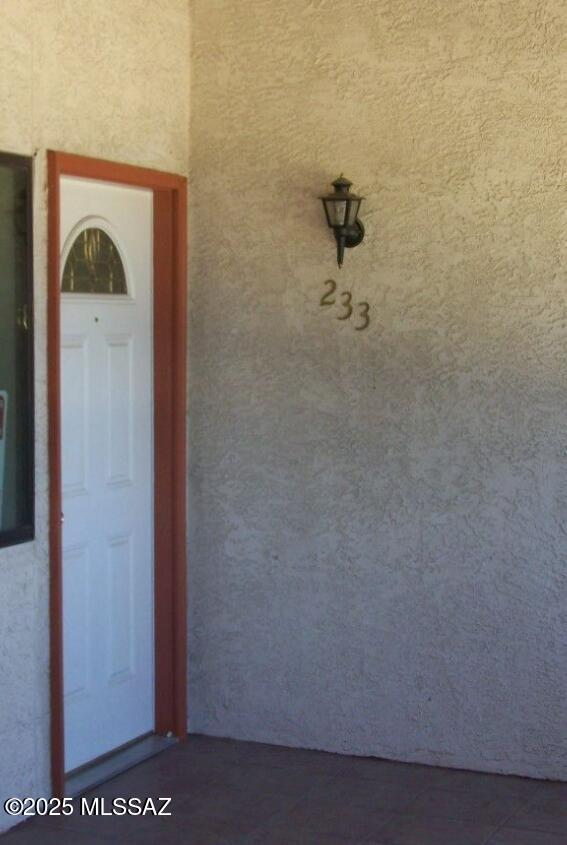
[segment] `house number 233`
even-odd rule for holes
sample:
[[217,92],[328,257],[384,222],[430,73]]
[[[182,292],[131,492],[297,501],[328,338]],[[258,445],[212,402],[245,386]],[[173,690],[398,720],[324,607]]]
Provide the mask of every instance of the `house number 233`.
[[352,295],[350,291],[342,291],[338,294],[340,302],[337,303],[335,296],[337,289],[337,285],[334,280],[328,279],[324,283],[327,290],[320,299],[320,306],[325,307],[332,306],[338,304],[341,309],[341,313],[337,315],[336,319],[344,321],[354,317],[358,323],[353,327],[358,331],[366,330],[370,323],[370,306],[368,302],[352,303]]

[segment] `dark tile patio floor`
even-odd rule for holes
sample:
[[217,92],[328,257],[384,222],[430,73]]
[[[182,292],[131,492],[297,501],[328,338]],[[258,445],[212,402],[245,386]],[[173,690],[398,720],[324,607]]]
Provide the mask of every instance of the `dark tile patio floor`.
[[35,818],[0,837],[2,845],[92,845],[117,842],[156,845],[341,845],[364,843],[379,845],[567,845],[567,783],[545,782],[292,749],[267,745],[193,736],[189,740],[133,768],[87,794],[89,801],[95,797],[104,798],[107,812],[114,797],[171,797],[171,817],[80,816],[80,799],[74,799],[74,815],[66,817]]

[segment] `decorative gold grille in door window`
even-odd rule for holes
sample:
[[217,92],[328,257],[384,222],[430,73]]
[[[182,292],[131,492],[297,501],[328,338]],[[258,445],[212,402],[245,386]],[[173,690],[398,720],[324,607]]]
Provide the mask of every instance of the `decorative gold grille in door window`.
[[124,294],[128,293],[124,267],[117,248],[109,235],[102,229],[93,227],[85,229],[78,235],[69,252],[64,269],[62,283],[62,293]]

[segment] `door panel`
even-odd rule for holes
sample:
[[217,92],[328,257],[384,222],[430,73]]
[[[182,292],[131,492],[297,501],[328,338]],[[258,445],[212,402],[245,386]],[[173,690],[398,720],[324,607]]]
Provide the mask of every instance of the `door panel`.
[[132,391],[133,367],[131,338],[124,336],[122,337],[107,338],[107,383],[108,387],[107,408],[108,415],[107,426],[108,437],[107,452],[107,485],[133,484],[132,471],[132,447],[133,443],[132,418]]
[[134,624],[133,599],[134,574],[132,540],[131,534],[109,538],[107,549],[107,556],[110,602],[110,618],[109,623],[110,637],[109,660],[109,678],[111,682],[118,682],[132,677],[135,670],[134,639],[133,622]]
[[65,639],[68,647],[65,680],[65,696],[70,699],[86,693],[88,687],[87,672],[87,662],[83,659],[89,648],[87,623],[88,611],[88,601],[87,586],[89,582],[89,566],[88,547],[84,545],[67,548],[64,553],[64,589],[67,600],[67,612],[65,616]]
[[62,404],[62,431],[66,433],[65,442],[62,458],[63,496],[87,493],[86,484],[88,445],[87,383],[88,377],[87,355],[88,357],[87,338],[68,335],[62,341],[61,374],[62,383],[72,387],[72,401],[68,400]]
[[65,177],[61,179],[61,384],[63,521],[63,593],[65,721],[65,767],[67,772],[154,729],[153,479],[153,358],[152,354],[153,192],[94,180]]

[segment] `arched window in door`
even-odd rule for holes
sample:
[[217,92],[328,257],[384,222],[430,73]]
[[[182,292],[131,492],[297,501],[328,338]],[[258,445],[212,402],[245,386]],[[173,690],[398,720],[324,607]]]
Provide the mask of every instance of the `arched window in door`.
[[67,257],[63,273],[62,286],[62,293],[124,294],[128,293],[124,266],[117,247],[109,235],[100,227],[85,228],[76,238]]

